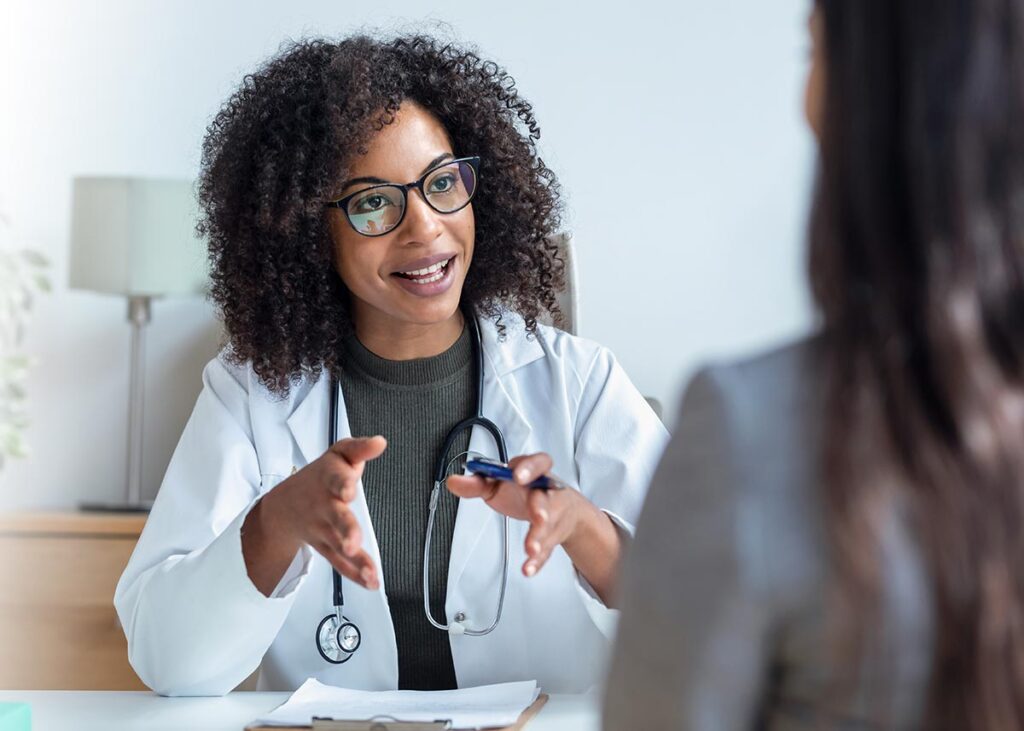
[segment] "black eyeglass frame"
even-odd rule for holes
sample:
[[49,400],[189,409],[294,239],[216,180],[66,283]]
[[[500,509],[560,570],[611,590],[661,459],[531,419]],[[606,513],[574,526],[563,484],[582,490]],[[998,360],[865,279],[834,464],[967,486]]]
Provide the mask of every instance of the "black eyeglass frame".
[[[377,237],[389,234],[394,231],[401,225],[408,210],[408,192],[414,189],[419,191],[421,197],[431,209],[438,213],[445,214],[455,213],[463,209],[471,203],[479,186],[479,176],[480,156],[469,156],[442,162],[426,171],[419,179],[405,184],[393,183],[383,183],[363,188],[340,199],[328,202],[323,205],[328,208],[337,208],[341,210],[350,226],[360,235],[370,237]],[[397,188],[402,192],[403,208],[397,223],[386,231],[377,234],[360,231],[352,221],[347,211],[347,206],[350,200],[378,188]],[[430,201],[423,189],[423,185],[429,176],[441,169],[457,163],[467,163],[471,166],[474,176],[474,187],[466,202],[457,208],[448,211],[440,210]]]

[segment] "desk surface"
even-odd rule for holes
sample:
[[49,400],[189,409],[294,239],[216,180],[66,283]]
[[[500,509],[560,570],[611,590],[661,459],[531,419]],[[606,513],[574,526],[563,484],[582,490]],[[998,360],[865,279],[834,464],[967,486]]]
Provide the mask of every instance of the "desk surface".
[[[149,692],[81,691],[0,691],[0,702],[22,702],[30,704],[32,712],[32,731],[195,731],[242,731],[247,724],[286,700],[288,693],[235,692],[221,698],[164,698]],[[597,695],[562,695],[554,694],[527,727],[527,731],[600,731]]]

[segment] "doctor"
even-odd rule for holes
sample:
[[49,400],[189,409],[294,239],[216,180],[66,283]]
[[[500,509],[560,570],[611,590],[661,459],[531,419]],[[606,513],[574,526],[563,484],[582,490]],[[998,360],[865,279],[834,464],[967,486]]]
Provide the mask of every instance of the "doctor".
[[[229,345],[204,371],[202,392],[169,467],[147,526],[117,588],[115,600],[136,672],[155,691],[170,695],[223,695],[259,668],[259,689],[292,690],[310,676],[335,685],[368,689],[438,689],[534,678],[550,692],[583,691],[600,679],[614,621],[615,575],[650,476],[668,435],[606,348],[536,323],[543,311],[553,311],[563,268],[545,239],[556,230],[560,205],[555,178],[536,155],[537,123],[505,72],[465,51],[421,37],[386,42],[358,37],[337,44],[317,41],[297,43],[249,77],[217,116],[205,141],[200,192],[211,249],[213,297],[225,319]],[[467,452],[500,459],[502,441],[512,457],[513,482],[454,475],[434,493],[435,471],[462,472]],[[545,491],[525,486],[550,470],[574,488]],[[451,428],[476,416],[476,427]]]

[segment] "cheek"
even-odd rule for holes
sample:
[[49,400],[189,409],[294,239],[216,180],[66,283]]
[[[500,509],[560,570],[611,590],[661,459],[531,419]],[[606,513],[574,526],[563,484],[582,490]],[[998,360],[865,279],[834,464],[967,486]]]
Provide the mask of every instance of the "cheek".
[[456,235],[464,250],[467,267],[471,260],[473,255],[475,242],[475,217],[471,206],[466,208],[466,216],[457,223]]
[[334,251],[334,263],[336,271],[348,289],[353,292],[357,292],[367,286],[378,274],[382,247],[372,245],[381,243],[369,240],[365,240],[349,228],[347,231],[332,223],[332,240]]

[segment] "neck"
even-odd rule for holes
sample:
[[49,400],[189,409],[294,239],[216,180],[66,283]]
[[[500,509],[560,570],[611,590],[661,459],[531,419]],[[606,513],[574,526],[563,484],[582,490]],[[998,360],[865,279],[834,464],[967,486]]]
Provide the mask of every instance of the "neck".
[[453,346],[463,332],[464,318],[461,311],[457,309],[449,319],[436,323],[422,324],[399,321],[377,313],[356,312],[354,319],[356,335],[362,345],[379,357],[389,360],[409,360],[439,355]]

